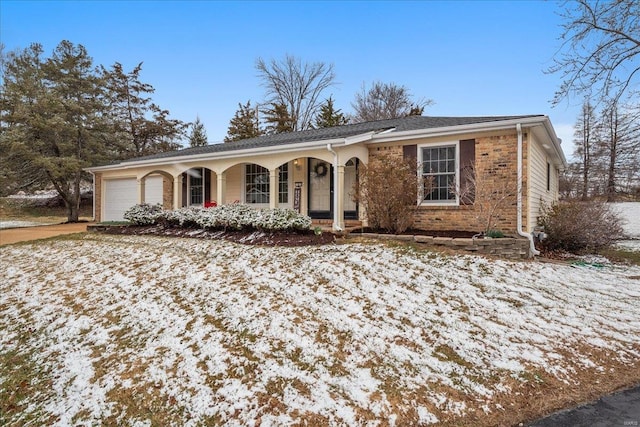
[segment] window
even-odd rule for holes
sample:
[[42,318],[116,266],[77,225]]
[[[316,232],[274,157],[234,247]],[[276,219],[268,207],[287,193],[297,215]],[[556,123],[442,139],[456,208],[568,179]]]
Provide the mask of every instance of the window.
[[278,202],[281,204],[288,204],[288,163],[284,163],[286,164],[281,165],[279,169],[279,198]]
[[264,167],[254,164],[246,164],[245,183],[245,202],[251,204],[269,204],[269,171]]
[[188,174],[189,178],[190,197],[189,201],[189,205],[203,205],[203,174],[204,170],[200,168],[195,169],[190,169]]
[[[253,164],[247,164],[245,167],[245,202],[251,204],[268,204],[270,200],[270,178],[269,170],[259,165]],[[288,168],[288,164],[286,163],[279,167],[278,199],[278,203],[283,204],[287,204],[289,191]]]
[[551,183],[551,166],[549,162],[547,162],[547,168],[546,183],[546,187],[547,191],[550,191]]
[[457,184],[456,145],[446,145],[448,146],[428,147],[421,147],[422,174],[425,179],[425,186],[423,194],[423,202],[448,203],[455,203],[457,200],[455,192],[451,190]]

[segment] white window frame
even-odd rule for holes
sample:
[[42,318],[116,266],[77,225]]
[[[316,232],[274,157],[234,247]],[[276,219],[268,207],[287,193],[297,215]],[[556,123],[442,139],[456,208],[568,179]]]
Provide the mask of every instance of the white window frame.
[[[197,167],[193,168],[189,168],[186,172],[186,184],[187,182],[186,190],[187,194],[186,201],[186,206],[204,206],[204,202],[207,200],[205,192],[206,188],[205,181],[206,183],[205,171],[205,167]],[[199,204],[195,203],[192,203],[191,195],[191,181],[192,177],[189,171],[192,170],[199,170],[201,175],[202,183],[202,198],[203,202]]]
[[[278,199],[277,207],[292,207],[292,199],[293,195],[292,186],[292,181],[293,167],[292,162],[286,162],[288,169],[288,180],[287,184],[288,198],[288,203],[280,203],[279,198],[280,192],[279,192],[281,168],[279,166],[278,181],[278,191],[276,192],[276,196]],[[243,203],[258,208],[270,208],[270,202],[264,203],[248,203],[246,199],[246,186],[247,182],[246,177],[246,166],[252,163],[242,163],[242,197]],[[270,182],[269,185],[269,201],[271,196]]]
[[[423,177],[423,149],[427,148],[432,149],[450,147],[455,147],[455,162],[454,166],[455,170],[455,183],[456,189],[460,189],[460,173],[459,169],[460,155],[459,141],[446,141],[434,143],[417,144],[418,170],[420,177]],[[422,185],[418,195],[418,206],[460,206],[459,194],[458,190],[455,195],[455,200],[443,201],[434,201],[424,200],[424,195],[423,193],[424,189]]]

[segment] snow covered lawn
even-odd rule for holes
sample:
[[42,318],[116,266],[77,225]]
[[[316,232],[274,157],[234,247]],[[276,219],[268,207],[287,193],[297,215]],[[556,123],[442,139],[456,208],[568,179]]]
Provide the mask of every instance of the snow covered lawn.
[[617,375],[640,375],[640,268],[605,267],[601,269],[531,262],[506,262],[470,256],[447,256],[400,245],[367,243],[291,248],[245,246],[221,241],[89,234],[84,237],[2,247],[0,255],[0,424],[109,425],[393,425],[459,423],[478,425],[514,424],[551,407],[549,401],[587,390]]

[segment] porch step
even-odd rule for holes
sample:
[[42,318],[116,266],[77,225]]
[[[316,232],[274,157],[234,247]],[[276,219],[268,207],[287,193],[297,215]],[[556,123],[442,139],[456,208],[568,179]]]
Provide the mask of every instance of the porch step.
[[[332,231],[333,220],[329,219],[312,219],[312,228],[316,227],[320,227],[323,231]],[[362,226],[362,221],[358,220],[345,220],[344,222],[345,232]]]

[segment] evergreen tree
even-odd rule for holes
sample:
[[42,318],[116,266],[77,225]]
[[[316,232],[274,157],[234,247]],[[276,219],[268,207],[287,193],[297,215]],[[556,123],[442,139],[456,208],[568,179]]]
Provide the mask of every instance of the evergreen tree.
[[250,100],[244,105],[238,104],[239,107],[235,114],[235,116],[231,119],[227,134],[224,139],[224,143],[232,142],[257,137],[262,135],[265,133],[260,129],[256,111],[251,105]]
[[349,121],[347,117],[342,113],[340,109],[335,110],[334,102],[331,96],[325,102],[325,103],[321,105],[319,114],[315,117],[315,128],[322,128],[338,126],[348,124]]
[[121,158],[137,157],[167,151],[175,150],[181,147],[179,141],[184,135],[187,125],[181,121],[168,118],[170,112],[162,109],[152,101],[148,95],[152,94],[155,90],[151,85],[140,81],[142,62],[129,73],[125,73],[121,64],[116,62],[110,70],[102,69],[106,83],[106,87],[110,105],[110,115]]
[[42,59],[42,45],[34,44],[25,50],[10,53],[4,65],[0,95],[0,106],[3,122],[1,141],[3,156],[13,160],[8,164],[19,179],[29,180],[36,179],[47,180],[56,190],[66,205],[68,222],[78,222],[80,199],[80,183],[86,175],[82,169],[104,161],[111,154],[107,143],[110,135],[105,118],[108,108],[104,96],[102,76],[94,68],[85,48],[63,40],[48,59]]
[[206,131],[203,124],[197,115],[195,122],[191,126],[192,129],[189,137],[190,147],[206,146],[208,144]]
[[271,104],[271,108],[264,110],[266,126],[265,125],[266,134],[277,134],[295,131],[295,120],[290,115],[285,104]]

